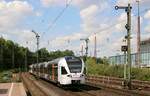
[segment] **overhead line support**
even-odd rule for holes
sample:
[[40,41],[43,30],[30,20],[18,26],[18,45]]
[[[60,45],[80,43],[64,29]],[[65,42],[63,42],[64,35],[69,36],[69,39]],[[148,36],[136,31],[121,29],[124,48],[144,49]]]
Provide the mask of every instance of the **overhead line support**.
[[125,9],[125,11],[127,14],[127,25],[126,23],[125,27],[127,30],[127,37],[126,35],[127,39],[127,50],[128,48],[127,53],[127,60],[128,70],[128,74],[127,85],[130,90],[131,88],[131,47],[130,49],[131,45],[131,40],[130,42],[131,36],[131,10],[132,8],[130,4],[127,5],[129,6],[115,6],[115,8],[116,10],[121,9]]

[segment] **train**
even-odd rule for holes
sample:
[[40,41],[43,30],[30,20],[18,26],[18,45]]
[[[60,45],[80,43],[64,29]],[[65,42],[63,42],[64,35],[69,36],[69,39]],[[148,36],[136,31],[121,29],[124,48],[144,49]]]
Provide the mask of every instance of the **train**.
[[85,84],[85,76],[86,70],[84,61],[81,58],[73,56],[67,56],[59,58],[58,58],[51,61],[39,63],[37,64],[31,64],[29,67],[29,72],[37,77],[45,79],[52,82],[56,83],[60,85],[67,85],[80,84],[82,84],[80,85]]

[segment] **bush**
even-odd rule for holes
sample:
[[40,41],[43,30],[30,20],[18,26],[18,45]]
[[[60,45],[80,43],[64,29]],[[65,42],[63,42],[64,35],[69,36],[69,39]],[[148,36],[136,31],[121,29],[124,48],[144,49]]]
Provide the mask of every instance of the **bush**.
[[[94,75],[98,75],[111,76],[121,78],[123,78],[124,74],[124,66],[120,65],[116,65],[102,64],[96,64],[94,60],[95,59],[89,58],[88,57],[86,64],[88,69],[87,70],[88,74],[91,75],[89,74]],[[131,78],[134,79],[142,80],[146,80],[150,81],[150,69],[148,68],[134,68],[130,69],[132,70],[131,74]]]
[[11,82],[12,74],[10,71],[4,71],[0,73],[0,83],[4,83]]

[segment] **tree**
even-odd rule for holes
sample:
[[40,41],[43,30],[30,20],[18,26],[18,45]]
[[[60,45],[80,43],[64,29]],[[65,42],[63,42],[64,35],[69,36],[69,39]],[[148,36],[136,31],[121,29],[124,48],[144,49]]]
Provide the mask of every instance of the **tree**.
[[[28,65],[36,63],[36,57],[37,59],[36,54],[38,52],[33,52],[29,50],[29,49],[22,46],[20,46],[16,43],[12,42],[14,41],[9,40],[5,40],[5,39],[1,37],[0,40],[0,66],[1,70],[16,68],[22,67],[24,69],[25,64],[25,60],[26,50],[27,52],[27,63]],[[65,56],[72,56],[75,54],[72,51],[68,50],[62,51],[58,50],[53,52],[47,52],[49,51],[45,48],[42,48],[38,50],[39,54],[39,61],[42,62],[48,61],[53,59]]]
[[41,62],[48,61],[49,53],[47,49],[46,48],[42,48],[38,51],[39,53],[39,61]]
[[1,36],[0,38],[0,70],[2,70],[4,68],[3,63],[3,56],[4,50],[3,52],[4,48],[5,47],[3,47],[5,43],[5,41]]

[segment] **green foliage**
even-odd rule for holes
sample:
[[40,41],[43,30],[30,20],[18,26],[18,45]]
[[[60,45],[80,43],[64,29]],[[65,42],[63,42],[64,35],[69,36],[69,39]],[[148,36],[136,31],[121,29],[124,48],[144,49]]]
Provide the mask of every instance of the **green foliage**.
[[[37,52],[32,52],[27,48],[20,46],[12,41],[10,40],[5,40],[4,38],[0,37],[0,71],[11,69],[18,70],[19,66],[22,70],[25,68],[25,56],[27,56],[27,64],[29,65],[35,63],[36,63],[37,59]],[[38,50],[39,56],[39,62],[43,62],[47,61],[60,57],[67,56],[71,56],[75,54],[73,52],[69,50],[61,51],[48,52],[49,51],[45,48],[42,48]],[[14,65],[12,64],[13,60],[13,56],[14,58]]]
[[73,52],[69,50],[62,51],[56,50],[58,51],[50,52],[49,55],[49,60],[55,59],[60,57],[67,56],[74,56],[74,53]]
[[[86,63],[87,65],[88,70],[87,68],[88,75],[89,74],[96,75],[111,76],[116,77],[123,78],[124,71],[124,67],[120,65],[116,65],[102,64],[95,64],[95,63],[94,59],[90,58],[88,58]],[[132,79],[145,80],[146,80],[150,81],[150,69],[148,68],[132,68],[132,74],[131,72]]]
[[102,64],[108,65],[109,63],[109,61],[107,57],[102,57],[104,58],[97,58],[97,63]]
[[143,68],[139,69],[135,68],[132,68],[132,75],[133,79],[137,79],[142,80],[150,81],[150,69],[148,68]]
[[46,48],[42,48],[38,51],[39,53],[39,61],[42,62],[44,61],[48,61],[49,53],[47,49]]
[[10,71],[4,71],[0,72],[0,83],[4,83],[11,82],[12,74],[12,72]]

